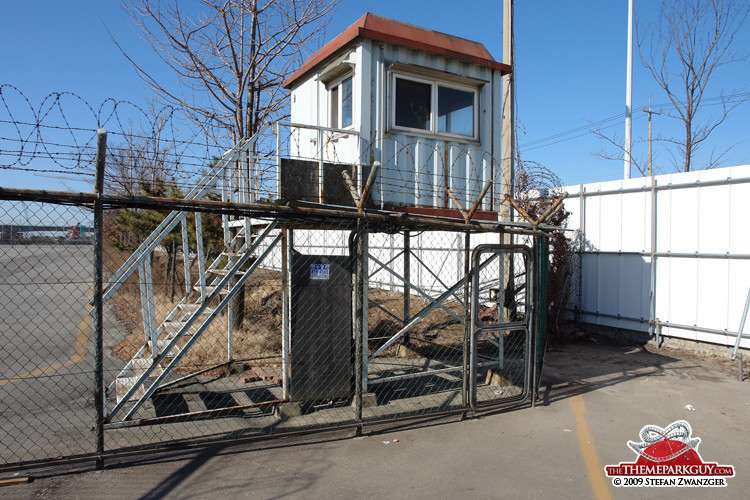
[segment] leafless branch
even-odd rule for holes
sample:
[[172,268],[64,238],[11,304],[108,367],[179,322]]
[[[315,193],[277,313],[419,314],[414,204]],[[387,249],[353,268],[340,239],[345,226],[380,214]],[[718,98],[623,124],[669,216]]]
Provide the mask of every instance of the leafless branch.
[[706,141],[713,131],[727,119],[731,111],[750,98],[750,93],[743,99],[735,99],[722,95],[722,112],[717,115],[698,120],[697,115],[702,106],[705,92],[716,71],[723,66],[748,59],[748,54],[736,54],[732,49],[735,38],[745,24],[750,14],[750,5],[743,1],[733,0],[682,0],[678,2],[663,0],[659,20],[656,25],[650,25],[636,36],[641,59],[655,81],[665,92],[685,128],[684,138],[674,141],[682,158],[682,170],[687,171],[691,170],[696,148]]
[[181,110],[191,123],[222,146],[227,147],[241,139],[251,136],[263,122],[279,117],[285,112],[288,96],[280,84],[300,63],[322,37],[329,17],[338,0],[201,0],[198,7],[187,9],[182,2],[162,2],[158,0],[125,0],[125,5],[141,38],[157,55],[174,76],[174,80],[168,80],[136,59],[118,44],[121,51],[156,95],[163,103]]
[[[598,138],[608,144],[592,154],[599,158],[607,160],[613,160],[623,162],[625,158],[625,146],[623,141],[621,141],[617,135],[610,136],[603,132],[602,127],[591,128],[591,132]],[[645,162],[641,157],[631,154],[631,164],[636,167],[642,176],[646,176],[648,171],[647,160]]]

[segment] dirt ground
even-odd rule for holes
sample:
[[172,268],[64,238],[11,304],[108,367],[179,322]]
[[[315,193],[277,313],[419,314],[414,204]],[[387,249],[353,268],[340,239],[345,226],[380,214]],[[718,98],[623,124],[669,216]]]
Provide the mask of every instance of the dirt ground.
[[[241,361],[260,361],[277,362],[281,354],[281,313],[282,305],[280,272],[260,269],[249,278],[245,288],[244,324],[240,330],[233,333],[233,359]],[[458,318],[464,315],[464,307],[455,300],[446,302],[444,308],[438,308],[417,324],[403,342],[408,342],[414,356],[431,356],[447,348],[461,348],[465,329]],[[120,288],[113,298],[117,318],[130,332],[127,338],[112,347],[113,354],[124,361],[129,360],[144,344],[144,335],[138,274],[133,274]],[[403,327],[404,306],[402,293],[373,288],[369,292],[369,309],[368,318],[370,347],[371,353]],[[227,361],[227,319],[225,311],[208,329],[181,362],[179,372],[198,370]],[[171,290],[163,278],[166,256],[156,254],[152,263],[154,278],[154,296],[157,325],[170,313],[184,296],[184,277],[177,281],[175,298],[170,300]],[[110,246],[105,252],[107,268],[113,273],[128,256]],[[423,297],[411,296],[410,313],[413,317],[429,304]],[[385,356],[396,355],[397,345],[384,352]],[[193,269],[192,281],[197,282],[197,269]],[[177,268],[182,270],[182,262],[177,262]]]

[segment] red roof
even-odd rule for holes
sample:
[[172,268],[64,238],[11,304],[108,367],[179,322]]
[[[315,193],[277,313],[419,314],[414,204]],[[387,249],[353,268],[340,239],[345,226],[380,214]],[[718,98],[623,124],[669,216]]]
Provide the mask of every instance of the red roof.
[[506,64],[496,62],[486,48],[480,43],[389,19],[378,16],[371,13],[367,13],[353,24],[309,57],[297,71],[283,82],[283,86],[288,89],[294,86],[295,82],[316,66],[338,50],[359,37],[367,38],[413,48],[466,61],[500,70],[503,75],[511,72],[511,67]]

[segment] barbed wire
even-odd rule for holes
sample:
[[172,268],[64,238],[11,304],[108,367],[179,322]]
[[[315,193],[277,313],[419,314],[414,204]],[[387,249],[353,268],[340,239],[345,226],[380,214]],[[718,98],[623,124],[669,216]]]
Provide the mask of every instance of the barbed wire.
[[[0,170],[22,172],[55,178],[58,173],[72,177],[57,179],[88,182],[93,179],[97,129],[104,128],[108,130],[107,165],[105,173],[105,189],[122,194],[138,195],[142,181],[150,181],[152,189],[157,179],[165,189],[188,193],[229,145],[220,145],[197,135],[181,121],[178,110],[168,107],[148,110],[131,102],[108,99],[96,107],[74,93],[60,92],[48,94],[37,107],[17,88],[11,85],[0,85]],[[498,210],[502,192],[513,192],[502,175],[502,161],[472,142],[391,139],[373,144],[356,133],[349,135],[325,130],[318,144],[318,131],[310,133],[296,127],[289,127],[277,137],[273,129],[258,139],[253,150],[252,183],[257,198],[276,199],[280,197],[281,157],[317,164],[322,159],[327,165],[355,165],[360,189],[365,170],[373,158],[380,158],[382,164],[373,196],[390,204],[455,208],[455,202],[447,195],[446,186],[468,208],[474,203],[487,182],[492,181],[492,189],[482,205],[483,209]],[[561,183],[555,175],[538,165],[529,168],[519,165],[526,185],[539,188],[557,187]],[[336,182],[344,183],[341,172],[335,172]]]
[[96,107],[73,92],[54,92],[46,95],[37,106],[18,88],[9,84],[1,84],[0,89],[0,169],[41,173],[92,174],[96,147],[96,131],[102,127],[108,131],[110,156],[123,155],[128,149],[137,148],[142,162],[160,156],[162,172],[166,177],[182,181],[195,175],[221,150],[220,145],[196,134],[191,127],[185,126],[179,110],[168,106],[147,109],[129,101],[108,98]]

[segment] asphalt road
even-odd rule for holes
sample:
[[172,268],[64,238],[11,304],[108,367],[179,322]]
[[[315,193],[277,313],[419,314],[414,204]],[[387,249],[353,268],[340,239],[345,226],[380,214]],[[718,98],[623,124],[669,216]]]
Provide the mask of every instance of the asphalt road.
[[[91,429],[95,420],[93,401],[94,374],[93,337],[88,311],[93,287],[93,245],[0,245],[0,428],[5,436],[0,442],[0,462],[11,462],[90,452],[95,449]],[[121,335],[122,331],[109,314],[108,335]]]
[[77,337],[90,299],[93,283],[93,246],[87,245],[1,245],[0,250],[0,341],[3,347],[0,369],[0,379],[4,380],[27,373],[30,367],[38,368],[66,362],[73,356]]
[[[746,436],[750,410],[750,381],[738,382],[735,367],[725,360],[692,357],[666,349],[653,353],[636,346],[609,345],[585,341],[547,352],[540,405],[461,421],[395,427],[356,439],[345,433],[266,441],[262,444],[209,448],[194,451],[138,457],[122,462],[108,462],[105,471],[52,469],[31,471],[31,483],[3,488],[1,492],[13,498],[390,498],[584,498],[745,498],[750,490],[750,453]],[[697,449],[704,461],[735,466],[735,477],[726,478],[727,486],[718,488],[616,488],[604,474],[604,466],[636,461],[636,456],[626,442],[639,440],[640,429],[649,424],[663,428],[680,419],[690,422],[693,437],[702,439]]]

